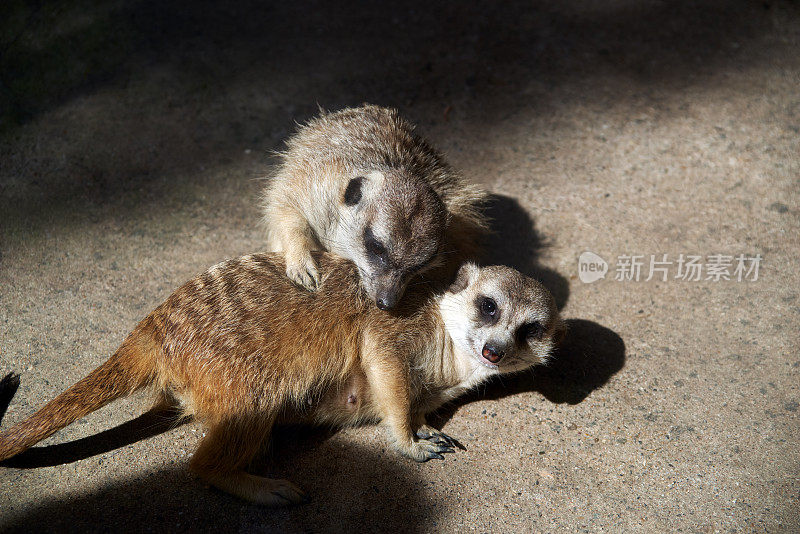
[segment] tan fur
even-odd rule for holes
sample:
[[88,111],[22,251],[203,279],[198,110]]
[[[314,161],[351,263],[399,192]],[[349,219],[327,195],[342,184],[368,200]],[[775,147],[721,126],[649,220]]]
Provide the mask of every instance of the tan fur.
[[[396,110],[366,105],[331,113],[324,113],[301,127],[288,141],[278,169],[266,186],[263,197],[263,221],[266,227],[268,250],[285,252],[287,261],[287,276],[311,290],[318,282],[317,267],[308,252],[315,250],[327,250],[353,261],[358,265],[367,293],[377,299],[388,293],[390,308],[398,301],[412,273],[405,270],[421,264],[423,268],[435,263],[429,259],[435,252],[456,268],[465,260],[475,260],[488,223],[481,209],[487,198],[486,192],[464,180],[427,141],[414,132],[414,126],[401,118]],[[363,239],[367,227],[377,228],[394,264],[381,271],[366,254]],[[358,177],[364,178],[363,197],[357,206],[347,206],[343,200],[350,180]]]
[[[190,468],[209,483],[245,499],[271,505],[301,501],[304,493],[290,482],[253,476],[244,469],[269,436],[273,423],[299,422],[332,425],[349,425],[384,420],[399,451],[420,462],[452,451],[452,439],[426,426],[424,415],[494,373],[516,371],[544,361],[553,347],[553,337],[562,326],[551,295],[538,283],[509,268],[478,268],[468,263],[459,271],[458,282],[452,288],[414,289],[393,314],[379,311],[361,292],[357,272],[353,264],[330,254],[314,254],[323,274],[320,290],[312,293],[297,288],[285,276],[282,255],[258,254],[224,262],[184,284],[140,323],[109,360],[27,420],[0,434],[0,461],[19,453],[66,425],[113,400],[150,384],[161,397],[177,399],[185,412],[203,422],[209,429],[191,461]],[[544,335],[540,340],[508,345],[507,362],[492,370],[468,345],[458,341],[464,334],[476,343],[488,343],[532,319],[542,322]],[[488,325],[472,303],[488,290],[504,309],[501,319]]]

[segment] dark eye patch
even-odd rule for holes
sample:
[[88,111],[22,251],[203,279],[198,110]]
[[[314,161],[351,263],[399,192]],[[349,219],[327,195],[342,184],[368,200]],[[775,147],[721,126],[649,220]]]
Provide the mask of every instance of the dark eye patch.
[[544,326],[538,321],[533,321],[533,322],[524,324],[516,331],[516,338],[520,344],[527,343],[533,340],[541,340],[544,334],[545,330]]
[[353,206],[360,202],[362,195],[362,185],[365,178],[360,176],[350,180],[344,193],[344,203],[349,206]]
[[496,302],[490,297],[483,296],[478,298],[478,307],[483,318],[488,321],[492,321],[496,320],[499,315],[499,313]]
[[380,260],[385,261],[388,259],[387,248],[373,235],[371,228],[367,228],[364,233],[364,245],[366,250],[369,255]]

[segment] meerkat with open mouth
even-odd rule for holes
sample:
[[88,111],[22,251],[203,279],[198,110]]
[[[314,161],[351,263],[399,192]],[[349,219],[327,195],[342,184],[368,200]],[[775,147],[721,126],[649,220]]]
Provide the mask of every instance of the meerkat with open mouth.
[[330,254],[313,253],[322,276],[317,292],[304,291],[287,278],[282,254],[257,254],[223,262],[183,285],[139,323],[110,359],[30,417],[0,434],[0,461],[18,454],[67,425],[110,402],[150,386],[162,402],[170,402],[205,425],[208,429],[189,465],[199,477],[225,491],[259,504],[278,505],[303,501],[305,493],[290,482],[247,474],[246,467],[269,437],[273,424],[296,423],[346,425],[384,421],[397,451],[419,462],[453,451],[458,442],[427,425],[424,416],[492,375],[516,372],[547,361],[565,329],[551,295],[541,284],[508,267],[461,266],[453,283],[423,290],[413,287],[393,315],[379,311],[362,292],[356,267],[350,262]]
[[489,226],[481,208],[487,199],[486,191],[465,181],[428,142],[414,132],[414,126],[400,117],[396,110],[367,105],[323,114],[302,126],[288,141],[279,166],[267,184],[263,196],[263,221],[267,230],[267,250],[285,253],[286,273],[290,279],[312,291],[319,283],[318,267],[310,251],[325,250],[352,261],[357,265],[366,291],[381,309],[392,309],[401,298],[410,279],[446,257],[456,269],[464,260],[476,259],[481,240]]

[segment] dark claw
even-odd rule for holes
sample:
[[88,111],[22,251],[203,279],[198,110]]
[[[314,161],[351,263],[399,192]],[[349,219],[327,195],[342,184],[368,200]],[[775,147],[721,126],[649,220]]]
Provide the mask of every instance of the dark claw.
[[453,446],[463,451],[467,451],[466,447],[457,440],[453,438],[450,438]]
[[441,436],[446,439],[447,443],[452,447],[455,447],[465,451],[466,449],[458,440],[454,438],[442,433]]
[[441,454],[435,453],[431,453],[430,457],[428,458],[433,459],[438,459],[443,460],[444,458]]
[[464,451],[466,451],[466,447],[456,439],[440,431],[433,432],[423,431],[419,430],[416,434],[418,438],[425,439],[437,444],[446,444]]

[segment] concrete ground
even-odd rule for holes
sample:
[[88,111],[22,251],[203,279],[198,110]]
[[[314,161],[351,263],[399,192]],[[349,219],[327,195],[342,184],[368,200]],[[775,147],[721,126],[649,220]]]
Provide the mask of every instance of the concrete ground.
[[[404,3],[380,5],[352,2],[244,2],[229,7],[213,2],[174,3],[150,1],[46,3],[33,12],[25,1],[4,3],[0,22],[0,373],[20,372],[22,382],[1,423],[4,428],[24,418],[104,360],[136,323],[183,281],[221,259],[261,249],[257,199],[271,151],[320,105],[329,109],[368,102],[399,107],[465,174],[498,194],[491,211],[498,218],[487,260],[516,266],[541,277],[557,296],[571,330],[553,366],[488,386],[439,415],[438,422],[468,448],[440,462],[415,465],[390,450],[380,428],[371,427],[331,433],[286,429],[253,470],[290,478],[311,493],[311,503],[282,511],[258,508],[206,487],[183,470],[203,428],[145,415],[142,397],[119,401],[70,426],[0,471],[0,531],[442,531],[446,532],[697,531],[797,532],[800,528],[800,356],[797,351],[800,322],[800,8],[791,2],[687,2],[625,1]],[[698,255],[704,270],[718,262],[713,255],[761,257],[758,276],[724,281],[677,279],[679,255]],[[609,262],[606,278],[587,285],[579,278],[578,257],[589,250]],[[640,280],[615,280],[627,256],[643,255]],[[660,261],[666,253],[668,264],[647,282],[652,255]]]

